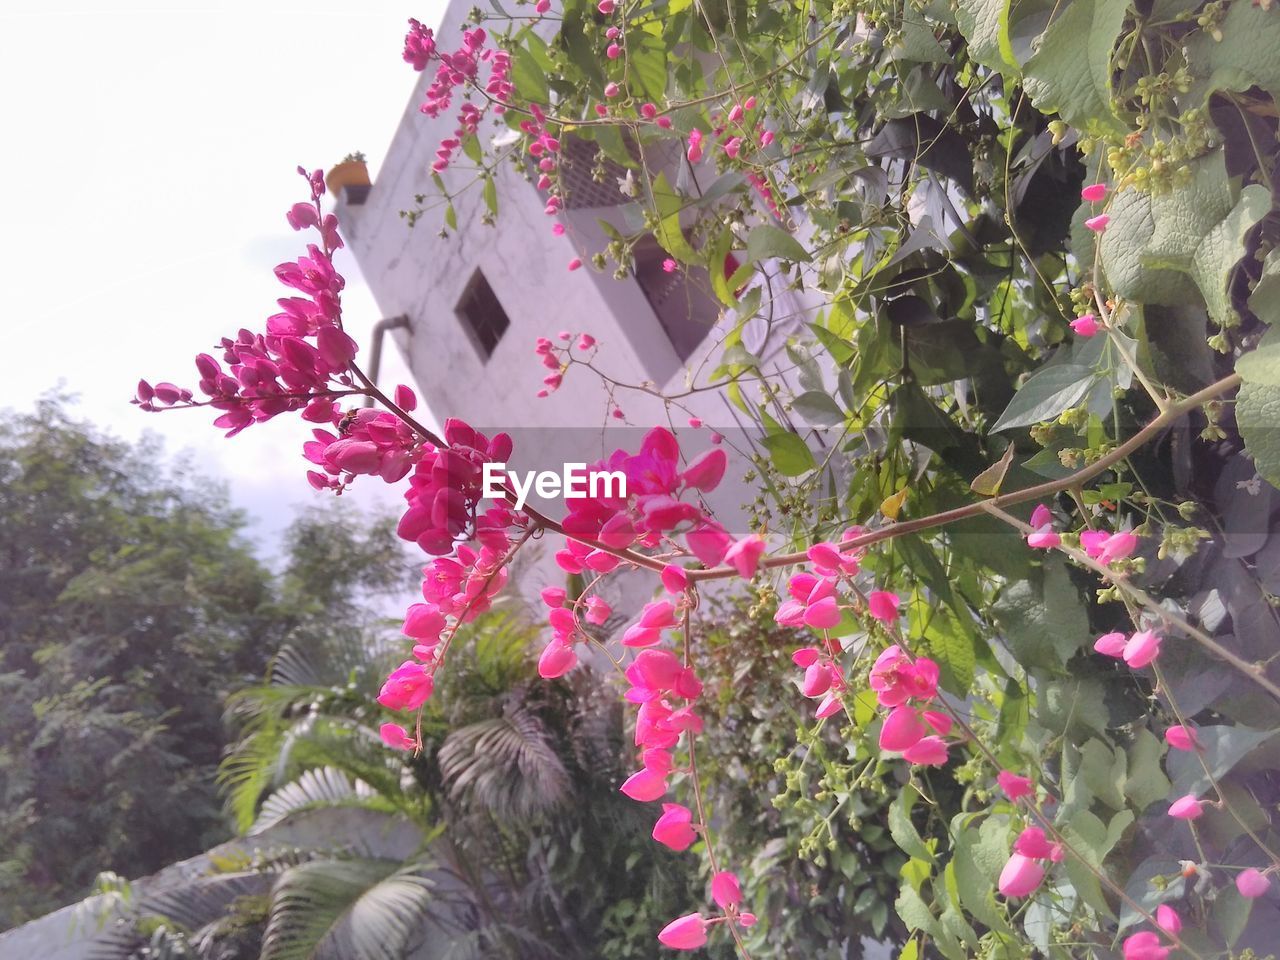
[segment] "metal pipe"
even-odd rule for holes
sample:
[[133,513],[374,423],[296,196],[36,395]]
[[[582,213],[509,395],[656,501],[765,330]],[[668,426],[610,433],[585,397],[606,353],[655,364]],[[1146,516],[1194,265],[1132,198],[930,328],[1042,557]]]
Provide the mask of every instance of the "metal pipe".
[[[402,314],[395,317],[379,319],[373,326],[371,333],[372,340],[369,366],[367,372],[370,381],[376,385],[378,380],[384,339],[387,332],[393,329],[410,328],[410,320],[407,314]],[[364,407],[371,407],[374,401],[373,397],[367,396],[364,401]]]

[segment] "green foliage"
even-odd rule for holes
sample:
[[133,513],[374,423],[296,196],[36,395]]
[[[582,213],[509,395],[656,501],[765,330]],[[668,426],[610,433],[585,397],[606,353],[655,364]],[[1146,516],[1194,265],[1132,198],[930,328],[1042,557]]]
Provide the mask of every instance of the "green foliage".
[[[785,678],[792,641],[768,622],[783,584],[765,575],[754,598],[705,619],[696,653],[711,703],[698,757],[716,813],[718,856],[737,865],[761,923],[746,934],[755,955],[844,957],[864,933],[893,939],[911,957],[1113,956],[1116,933],[1145,921],[1130,908],[1176,902],[1187,920],[1187,944],[1204,959],[1268,947],[1280,938],[1275,911],[1243,909],[1222,872],[1197,891],[1176,876],[1180,859],[1261,863],[1276,846],[1273,775],[1249,750],[1270,754],[1280,715],[1271,693],[1277,674],[1275,483],[1280,482],[1280,378],[1267,325],[1280,320],[1276,9],[1250,0],[1124,0],[792,5],[739,0],[715,4],[664,3],[627,12],[627,38],[643,38],[634,64],[595,57],[606,24],[572,1],[540,64],[560,117],[583,128],[643,185],[641,208],[609,221],[603,259],[624,266],[639,222],[680,262],[710,267],[710,293],[734,313],[701,389],[717,389],[759,435],[748,524],[804,548],[858,523],[885,535],[863,561],[867,579],[905,598],[905,643],[940,662],[944,689],[969,728],[943,769],[908,768],[878,755],[878,711],[852,681],[844,717],[813,724]],[[1003,801],[992,782],[1000,767],[1030,774],[1060,802],[1040,807],[1047,826],[1072,848],[1036,898],[1023,906],[993,895],[994,882],[1028,813]],[[1070,550],[1084,530],[1136,530],[1143,538],[1139,555],[1116,563],[1110,587],[1073,557],[1028,552],[1018,492],[1047,479],[1058,485],[1041,496]],[[679,156],[689,129],[710,130],[749,95],[777,142],[730,162],[707,134],[717,176],[650,156]],[[1095,636],[1150,625],[1167,637],[1156,668],[1136,672],[1092,652]],[[896,636],[850,612],[835,631],[851,679]],[[768,350],[747,351],[741,330],[754,317],[772,325],[784,291],[815,309]],[[1197,836],[1169,828],[1164,804],[1180,790],[1221,797]],[[1205,733],[1205,754],[1170,754],[1160,735],[1185,719]],[[890,527],[960,509],[967,519],[897,534]],[[721,277],[724,254],[744,246],[754,270]],[[623,88],[604,121],[593,110],[607,76]],[[645,99],[671,115],[671,133],[637,118]],[[1104,328],[1091,339],[1070,329],[1072,317],[1093,312]],[[508,762],[519,767],[519,737],[504,729]],[[1104,200],[1080,201],[1082,185],[1106,184]],[[520,32],[509,41],[537,59],[539,46]],[[1205,651],[1215,644],[1240,658],[1230,666]],[[779,207],[760,201],[761,181]]]
[[145,874],[204,849],[227,834],[212,783],[223,740],[222,696],[261,672],[273,639],[269,578],[240,536],[241,521],[219,488],[180,469],[164,469],[154,444],[132,448],[72,419],[59,399],[45,397],[31,415],[8,415],[0,429],[0,713],[0,848],[5,853],[0,879],[0,927],[16,924],[82,895],[98,872],[109,869],[130,877]]

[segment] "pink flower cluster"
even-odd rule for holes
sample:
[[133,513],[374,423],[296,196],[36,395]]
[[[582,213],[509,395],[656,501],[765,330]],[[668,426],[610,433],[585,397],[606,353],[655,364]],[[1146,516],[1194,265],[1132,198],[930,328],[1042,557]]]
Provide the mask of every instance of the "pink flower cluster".
[[1039,887],[1045,876],[1044,861],[1056,863],[1063,859],[1063,850],[1060,844],[1049,843],[1041,827],[1029,826],[1024,829],[1015,842],[1012,855],[1001,872],[998,883],[998,890],[1006,897],[1023,897],[1029,895]]
[[1094,644],[1094,651],[1118,659],[1123,659],[1128,666],[1134,669],[1139,669],[1152,663],[1159,655],[1163,638],[1153,630],[1142,630],[1128,636],[1120,632],[1110,632],[1098,638]]
[[700,913],[689,914],[673,920],[660,931],[658,939],[664,946],[679,950],[695,950],[708,943],[708,930],[718,923],[735,923],[745,928],[753,927],[757,921],[753,913],[740,911],[742,895],[737,875],[727,871],[720,871],[713,876],[711,883],[712,900],[724,911],[722,916],[708,918]]
[[693,709],[693,703],[702,693],[702,685],[695,673],[668,650],[647,649],[640,652],[626,670],[625,675],[630,684],[625,699],[638,705],[634,742],[641,751],[641,769],[629,776],[620,791],[637,802],[658,801],[667,791],[669,777],[673,770],[672,752],[684,731],[701,732],[702,722]]
[[[322,469],[308,471],[307,478],[313,488],[340,490],[344,485],[341,475],[377,475],[390,484],[399,481],[408,473],[413,463],[421,454],[419,439],[403,420],[391,413],[363,407],[341,421],[343,425],[338,434],[324,429],[314,429],[313,440],[303,446],[304,457]],[[402,409],[411,410],[416,406],[416,399],[408,387],[400,387],[396,393]]]
[[[482,62],[488,62],[489,72],[484,91],[494,104],[492,108],[495,114],[502,114],[515,89],[511,77],[511,55],[504,50],[486,47],[487,35],[483,27],[464,31],[461,46],[452,53],[439,50],[432,30],[411,17],[406,37],[403,58],[418,71],[424,71],[433,60],[439,62],[435,76],[426,93],[420,111],[434,119],[450,108],[455,88],[475,82]],[[458,127],[452,136],[441,141],[432,165],[433,171],[440,172],[447,168],[455,151],[466,136],[475,134],[484,111],[468,100],[464,100],[458,115]]]
[[[1080,533],[1081,547],[1088,556],[1107,566],[1116,561],[1131,556],[1139,543],[1137,535],[1130,531],[1109,532],[1104,530],[1085,530]],[[1054,518],[1048,507],[1040,503],[1033,511],[1029,522],[1034,531],[1026,536],[1028,546],[1039,549],[1053,549],[1062,545],[1062,537],[1054,528]]]
[[621,562],[612,551],[636,547],[653,548],[672,535],[683,534],[689,550],[708,567],[730,562],[745,578],[754,575],[764,548],[763,539],[753,535],[735,541],[722,527],[706,516],[697,500],[699,495],[714,490],[722,481],[728,461],[722,448],[710,448],[682,467],[680,445],[671,431],[658,426],[647,433],[637,453],[617,450],[608,458],[588,466],[588,471],[620,472],[626,479],[626,497],[608,496],[584,497],[567,501],[568,512],[562,524],[570,538],[556,556],[557,564],[571,575],[588,570],[606,574]]
[[[340,295],[345,282],[333,267],[332,255],[342,244],[333,214],[323,215],[318,201],[326,189],[320,170],[309,173],[299,166],[298,171],[308,181],[312,200],[293,205],[286,218],[296,230],[312,228],[320,233],[321,245],[309,244],[307,256],[275,267],[276,278],[303,295],[279,299],[280,312],[268,318],[265,335],[241,329],[235,338],[223,338],[219,346],[223,359],[202,352],[195,361],[200,377],[199,390],[210,399],[209,405],[224,412],[213,422],[231,437],[253,424],[289,411],[302,410],[303,418],[314,423],[337,423],[338,415],[331,393],[353,385],[348,371],[357,351],[356,342],[341,329]],[[193,392],[166,382],[153,386],[140,380],[134,402],[146,411],[193,402]]]
[[881,750],[901,753],[904,759],[913,764],[938,766],[947,763],[949,746],[944,738],[950,733],[952,722],[950,715],[912,702],[927,704],[936,697],[939,674],[937,662],[925,657],[910,659],[896,643],[881,653],[871,668],[868,685],[876,692],[879,705],[891,708],[882,725],[879,741]]
[[444,446],[440,448],[425,443],[418,458],[405,497],[409,505],[398,524],[398,534],[403,539],[416,542],[424,552],[435,555],[449,554],[458,540],[475,538],[504,550],[507,543],[506,531],[517,519],[506,507],[498,506],[481,515],[476,511],[483,494],[482,479],[485,462],[506,463],[512,451],[512,440],[506,433],[500,433],[490,439],[461,420],[450,418],[444,425]]

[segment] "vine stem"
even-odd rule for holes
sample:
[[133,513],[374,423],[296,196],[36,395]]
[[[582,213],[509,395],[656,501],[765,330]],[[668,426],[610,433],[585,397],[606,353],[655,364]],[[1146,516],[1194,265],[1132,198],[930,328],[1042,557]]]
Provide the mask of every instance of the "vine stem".
[[[1081,486],[1142,447],[1161,431],[1170,426],[1188,412],[1240,385],[1241,377],[1234,373],[1171,405],[1126,441],[1094,462],[1064,477],[921,518],[888,525],[843,542],[842,548],[854,550],[897,537],[979,516],[993,507],[999,508],[1048,497],[1075,486]],[[729,578],[738,575],[733,567],[719,566],[714,568],[687,571],[691,582]],[[807,553],[794,552],[762,559],[761,568],[773,568],[807,562]]]
[[[701,826],[709,864],[713,876],[720,871],[712,840],[711,832],[700,784],[696,758],[696,738],[693,731],[688,731],[689,767],[689,775],[691,780],[696,812]],[[689,588],[690,603],[683,612],[682,626],[685,664],[689,664],[692,647],[692,630],[691,621],[692,609],[697,603],[697,588]],[[730,916],[726,924],[735,943],[744,960],[752,960],[741,937],[736,920]]]
[[[1196,642],[1252,680],[1280,701],[1280,687],[1267,677],[1259,664],[1251,664],[1182,617],[1166,609],[1143,590],[1078,549],[1060,544],[1055,548],[1092,571],[1121,591],[1159,620],[1191,637]],[[1026,534],[1033,532],[1033,528],[995,506],[990,500],[979,504],[989,513]]]

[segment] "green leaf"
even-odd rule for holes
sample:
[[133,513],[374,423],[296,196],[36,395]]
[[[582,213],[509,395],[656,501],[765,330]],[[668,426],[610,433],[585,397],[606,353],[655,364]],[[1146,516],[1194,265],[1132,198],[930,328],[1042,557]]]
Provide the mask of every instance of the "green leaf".
[[852,344],[826,328],[817,323],[812,323],[808,325],[819,341],[838,364],[844,366],[854,357],[855,351]]
[[1032,374],[1014,396],[991,430],[995,432],[1037,424],[1052,419],[1081,402],[1100,379],[1094,368],[1068,363],[1061,363],[1043,367]]
[[1133,743],[1128,747],[1128,773],[1124,788],[1125,795],[1136,809],[1143,810],[1151,804],[1169,796],[1170,784],[1161,766],[1164,749],[1159,739],[1149,729],[1143,728],[1136,733]]
[[1245,929],[1255,900],[1240,895],[1234,887],[1230,887],[1220,893],[1213,903],[1212,918],[1213,924],[1229,948],[1234,946]]
[[919,796],[914,787],[905,786],[898,793],[888,810],[888,823],[891,835],[900,849],[911,857],[931,863],[934,859],[933,852],[921,837],[911,820],[911,812]]
[[1246,383],[1259,384],[1280,388],[1280,328],[1273,327],[1266,332],[1255,349],[1244,355],[1237,361],[1236,371]]
[[482,193],[485,205],[490,213],[496,215],[498,211],[498,204],[496,186],[493,177],[485,177]]
[[533,53],[524,47],[515,47],[512,63],[512,80],[519,96],[524,100],[546,105],[550,100],[550,92],[546,74],[539,65]]
[[775,258],[799,262],[807,262],[812,258],[805,249],[790,233],[768,224],[763,224],[753,229],[748,236],[746,257],[749,262],[755,262],[762,259]]
[[1009,36],[1010,0],[959,0],[956,17],[960,31],[968,43],[968,53],[971,59],[984,66],[1003,72],[1007,71],[1016,76],[1018,69]]
[[667,50],[661,39],[641,30],[635,30],[628,33],[627,61],[629,78],[638,85],[645,99],[659,103],[664,102],[667,83]]
[[1195,80],[1186,98],[1187,107],[1205,103],[1211,93],[1218,91],[1244,92],[1256,84],[1280,101],[1280,59],[1275,55],[1280,46],[1280,22],[1270,9],[1248,3],[1233,2],[1227,6],[1227,14],[1220,25],[1221,41],[1217,41],[1205,30],[1194,31],[1188,38],[1186,49],[1187,64]]
[[[1172,306],[1184,305],[1198,289],[1212,318],[1224,323],[1232,314],[1227,287],[1234,267],[1244,254],[1243,236],[1270,208],[1266,188],[1252,184],[1236,194],[1226,170],[1224,150],[1220,148],[1190,164],[1192,179],[1187,185],[1153,197],[1134,190],[1121,190],[1110,208],[1111,222],[1100,238],[1102,264],[1116,294],[1132,301]],[[1092,257],[1092,238],[1073,226],[1073,247],[1077,256]],[[1077,225],[1088,209],[1086,204],[1076,213]]]
[[1260,320],[1274,326],[1280,326],[1280,248],[1276,248],[1268,254],[1264,263],[1261,276],[1249,299],[1249,307]]
[[1112,74],[1111,57],[1128,9],[1127,0],[1073,0],[1043,34],[1038,51],[1025,65],[1023,82],[1025,91],[1036,108],[1045,113],[1056,113],[1072,126],[1089,133],[1127,133],[1127,127],[1115,114],[1112,107],[1111,78]]
[[1280,428],[1280,387],[1267,384],[1245,383],[1237,394],[1236,405],[1236,420],[1248,454],[1252,458],[1259,473],[1274,486],[1280,486]]
[[764,437],[761,441],[769,452],[773,466],[782,475],[788,477],[800,476],[816,468],[817,464],[810,449],[802,438],[796,434],[785,430]]
[[[658,225],[653,231],[663,249],[682,263],[697,263],[701,262],[697,252],[684,237],[684,231],[680,225],[680,212],[684,207],[684,198],[673,189],[665,173],[660,173],[653,179],[652,194],[653,204],[658,212]],[[710,275],[715,276],[718,271],[712,270]]]
[[792,408],[809,422],[816,425],[827,426],[839,425],[845,421],[845,413],[830,395],[816,390],[810,390],[796,397],[792,402]]
[[992,609],[993,618],[1010,646],[1015,659],[1025,667],[1063,668],[1089,637],[1089,625],[1082,598],[1070,578],[1063,559],[1048,554],[1041,569],[1025,580],[1013,583],[1002,593]]

